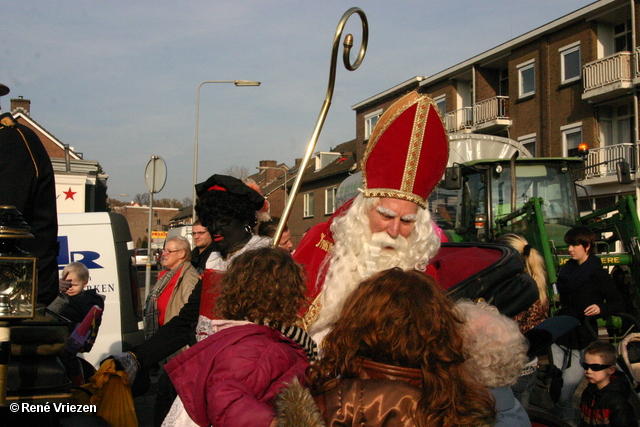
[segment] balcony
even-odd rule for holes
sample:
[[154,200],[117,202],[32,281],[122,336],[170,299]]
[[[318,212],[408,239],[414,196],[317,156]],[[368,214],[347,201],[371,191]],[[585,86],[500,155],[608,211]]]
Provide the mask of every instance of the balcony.
[[497,130],[500,130],[511,125],[511,121],[508,116],[508,97],[504,96],[497,96],[477,103],[472,107],[466,107],[447,113],[444,117],[445,127],[448,132],[452,133],[461,131],[466,132],[490,133]]
[[636,163],[635,144],[629,143],[625,143],[598,148],[590,149],[585,164],[585,184],[591,185],[601,183],[617,182],[616,165],[618,161],[626,160],[629,164],[631,174],[635,173],[637,168]]
[[497,96],[476,103],[473,107],[474,119],[474,130],[483,133],[487,133],[502,129],[510,126],[512,122],[509,118],[508,107],[509,98],[506,96]]
[[619,52],[615,54],[589,63],[583,66],[583,77],[584,91],[581,99],[595,102],[613,98],[623,95],[629,92],[633,85],[631,67],[632,56],[631,52]]
[[454,132],[470,130],[473,125],[473,107],[462,107],[464,108],[447,113],[444,118],[446,131],[452,133]]

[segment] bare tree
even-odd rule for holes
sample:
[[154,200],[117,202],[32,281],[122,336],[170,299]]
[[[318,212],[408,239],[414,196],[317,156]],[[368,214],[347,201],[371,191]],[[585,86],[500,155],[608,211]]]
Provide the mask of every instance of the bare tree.
[[187,197],[183,198],[181,202],[182,202],[182,206],[185,207],[191,206],[193,203],[192,199],[190,197]]
[[144,205],[148,205],[149,203],[149,193],[139,193],[137,194],[136,194],[133,200],[135,202],[142,206]]
[[116,199],[108,198],[107,199],[107,204],[112,207],[118,207],[126,205],[127,203]]
[[241,180],[243,180],[249,176],[249,171],[247,167],[243,166],[234,165],[227,168],[222,171],[223,174],[235,177]]

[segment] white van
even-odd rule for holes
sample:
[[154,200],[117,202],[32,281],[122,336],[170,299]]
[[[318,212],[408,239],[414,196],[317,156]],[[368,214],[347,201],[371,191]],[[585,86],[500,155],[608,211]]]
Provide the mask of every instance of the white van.
[[165,241],[170,238],[176,236],[181,236],[187,238],[192,248],[194,247],[192,232],[192,225],[184,225],[169,229],[166,236]]
[[130,350],[144,340],[137,273],[131,261],[134,246],[126,219],[121,214],[102,212],[93,213],[68,213],[58,214],[58,240],[60,244],[58,259],[58,267],[60,271],[70,262],[81,262],[89,269],[90,277],[88,288],[95,288],[97,292],[105,297],[105,308],[96,341],[91,351],[80,355],[97,368],[100,361],[112,354]]

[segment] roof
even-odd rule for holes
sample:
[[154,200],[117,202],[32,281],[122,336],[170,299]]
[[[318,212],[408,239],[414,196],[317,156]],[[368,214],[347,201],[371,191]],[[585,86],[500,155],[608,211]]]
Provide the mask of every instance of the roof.
[[169,222],[170,221],[178,220],[192,217],[193,211],[193,205],[191,205],[181,209],[177,214],[170,218]]
[[[565,163],[574,164],[583,163],[582,159],[574,157],[535,157],[531,158],[518,158],[515,160],[516,164],[525,164],[529,163],[542,164],[546,163],[557,164]],[[473,166],[482,164],[497,163],[510,163],[510,159],[506,158],[492,159],[479,159],[470,161],[463,164],[465,166]]]
[[[251,179],[257,183],[262,189],[272,183],[263,183],[266,179],[266,170],[262,169],[264,170],[260,170],[254,174],[247,177],[247,179]],[[268,167],[268,169],[281,170],[285,170],[288,172],[290,169],[284,162],[272,167]],[[280,178],[277,177],[273,182],[278,180]]]
[[347,173],[351,170],[355,170],[357,166],[356,151],[356,141],[355,139],[341,144],[329,151],[342,154],[342,156],[333,161],[321,169],[315,171],[315,165],[313,164],[309,165],[304,172],[302,179],[302,183],[307,183],[339,174]]
[[[12,112],[13,117],[21,124],[29,127],[30,128],[46,137],[48,141],[42,141],[43,145],[47,142],[51,143],[64,153],[65,149],[65,144],[58,140],[54,135],[33,119],[28,115],[20,111],[18,112]],[[69,152],[71,159],[80,160],[83,158],[72,149],[69,149]],[[50,153],[50,157],[54,157],[50,151],[51,150],[46,150]]]
[[[354,170],[357,162],[356,157],[356,139],[339,144],[328,152],[344,154],[337,158],[321,169],[315,171],[315,162],[310,162],[307,167],[302,179],[302,184],[344,173]],[[262,187],[262,192],[265,197],[279,189],[283,186],[286,174],[286,182],[288,186],[292,184],[298,172],[299,164],[290,169],[284,174],[266,186]]]

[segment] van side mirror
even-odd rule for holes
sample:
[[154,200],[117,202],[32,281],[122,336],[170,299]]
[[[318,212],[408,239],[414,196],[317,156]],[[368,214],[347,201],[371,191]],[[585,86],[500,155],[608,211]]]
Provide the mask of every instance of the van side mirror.
[[629,163],[625,160],[616,163],[616,171],[617,177],[619,184],[623,185],[627,185],[633,183],[630,174],[630,170]]
[[462,188],[462,183],[460,171],[460,166],[452,166],[446,168],[445,173],[444,188],[448,190],[458,190]]

